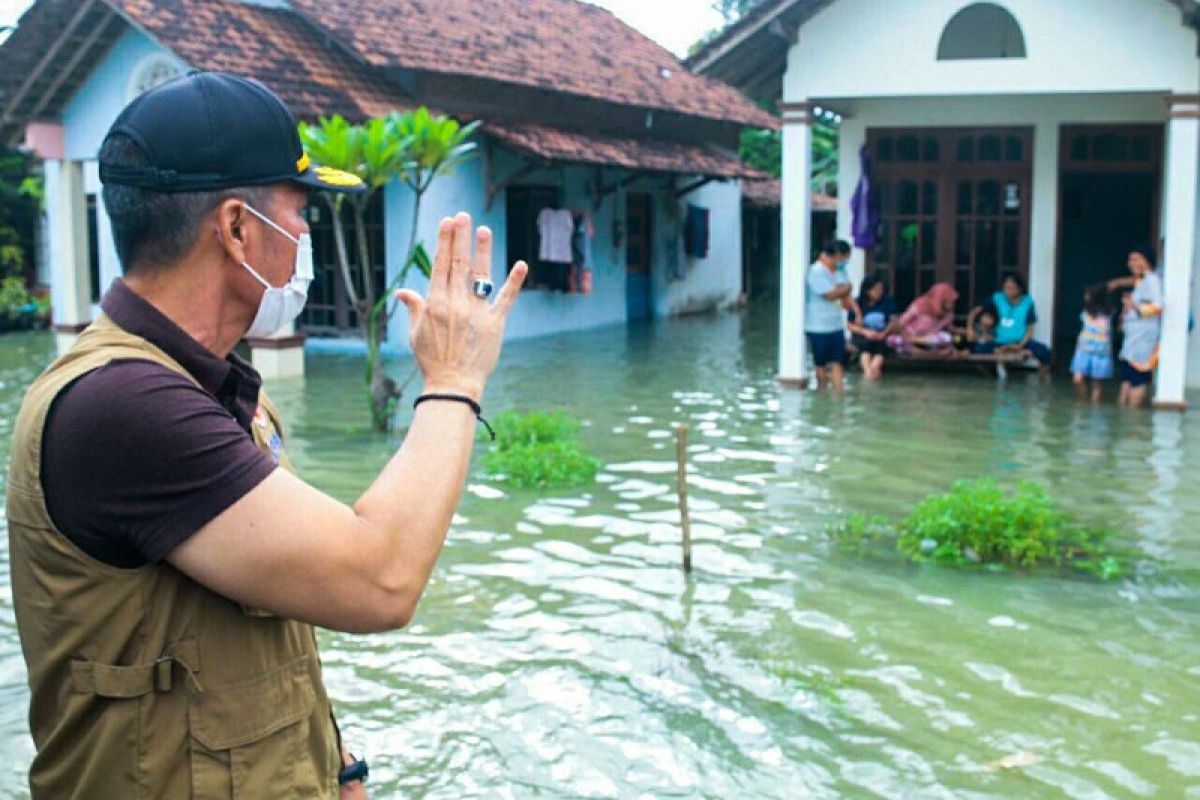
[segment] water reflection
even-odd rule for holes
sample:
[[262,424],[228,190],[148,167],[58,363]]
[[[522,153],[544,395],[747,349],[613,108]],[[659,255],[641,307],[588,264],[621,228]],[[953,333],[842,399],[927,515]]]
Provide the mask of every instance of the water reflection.
[[[879,386],[852,385],[844,401],[780,390],[774,384],[774,320],[756,311],[521,343],[510,348],[488,398],[488,409],[564,408],[585,419],[584,440],[606,464],[594,487],[545,495],[493,485],[475,473],[415,626],[401,633],[364,637],[323,634],[327,678],[349,736],[365,745],[379,797],[744,797],[1183,796],[1200,788],[1195,700],[1200,694],[1200,537],[1188,523],[1200,510],[1196,415],[1125,414],[1076,404],[1066,387],[1044,387],[1017,377],[1004,385],[973,375],[892,375]],[[980,474],[1037,480],[1076,514],[1119,526],[1165,563],[1115,587],[1051,578],[981,576],[844,559],[829,551],[822,532],[846,510],[899,516],[928,491]],[[343,500],[353,500],[396,446],[363,430],[358,363],[332,356],[310,359],[310,380],[271,387],[292,432],[288,449],[307,478]],[[5,574],[0,609],[0,731],[5,763],[0,793],[18,793],[30,751],[24,723],[25,693]],[[681,574],[672,429],[680,421],[692,427],[689,451],[696,573],[690,580]],[[0,339],[0,397],[9,418],[50,343],[22,337]]]

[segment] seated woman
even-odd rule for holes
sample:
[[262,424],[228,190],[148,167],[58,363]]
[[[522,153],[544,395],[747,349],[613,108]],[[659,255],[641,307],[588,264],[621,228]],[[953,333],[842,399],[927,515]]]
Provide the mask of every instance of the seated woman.
[[887,293],[884,281],[878,278],[865,278],[862,284],[856,309],[849,312],[848,327],[852,334],[852,342],[859,355],[860,364],[867,380],[878,380],[882,378],[884,361],[887,350],[887,338],[895,326],[896,309],[893,301]]
[[1003,355],[1026,353],[1038,360],[1042,376],[1049,376],[1052,359],[1051,349],[1033,338],[1038,318],[1034,302],[1028,293],[1024,279],[1016,273],[1010,272],[1004,275],[1000,291],[994,294],[992,300],[1000,322],[996,332],[996,353]]
[[929,291],[914,301],[900,318],[896,326],[897,333],[888,338],[888,344],[899,353],[927,353],[950,357],[955,354],[952,331],[954,320],[954,311],[959,295],[950,283],[936,283]]

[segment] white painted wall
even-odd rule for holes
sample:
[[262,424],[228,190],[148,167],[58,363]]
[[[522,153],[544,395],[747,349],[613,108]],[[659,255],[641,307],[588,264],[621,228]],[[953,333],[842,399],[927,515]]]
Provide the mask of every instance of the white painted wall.
[[[653,273],[653,296],[656,315],[662,317],[726,307],[735,303],[741,291],[742,252],[741,189],[739,181],[709,183],[677,201],[677,212],[674,223],[661,212],[655,218],[656,256]],[[710,212],[710,247],[706,258],[692,258],[685,255],[683,244],[683,226],[689,204],[708,208]],[[679,236],[678,256],[684,263],[686,277],[681,280],[669,280],[667,265],[667,243],[670,236]]]
[[1002,0],[998,4],[1011,11],[1023,30],[1028,58],[955,61],[936,61],[937,46],[944,27],[957,12],[972,3],[961,0],[837,0],[804,24],[790,53],[784,83],[785,101],[821,98],[1014,94],[1018,93],[1163,92],[1190,94],[1200,90],[1196,32],[1182,25],[1180,9],[1166,0]]
[[[850,199],[859,178],[858,150],[865,141],[867,129],[875,127],[1028,126],[1034,127],[1034,151],[1030,251],[1030,291],[1039,309],[1038,339],[1053,342],[1057,252],[1058,172],[1059,130],[1063,124],[1107,123],[1166,123],[1166,106],[1160,97],[1146,95],[1070,96],[917,98],[849,101],[835,105],[845,116],[841,126],[838,229],[840,238],[850,239],[851,220]],[[861,281],[865,263],[865,252],[856,249],[851,262],[851,275]]]

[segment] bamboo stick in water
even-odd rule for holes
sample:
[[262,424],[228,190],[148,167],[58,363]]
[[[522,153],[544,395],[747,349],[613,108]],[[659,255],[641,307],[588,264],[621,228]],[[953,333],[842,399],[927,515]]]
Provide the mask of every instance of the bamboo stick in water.
[[676,429],[677,437],[677,487],[681,517],[683,557],[683,568],[686,574],[692,572],[692,551],[690,521],[687,498],[687,440],[688,426],[684,424],[679,424]]

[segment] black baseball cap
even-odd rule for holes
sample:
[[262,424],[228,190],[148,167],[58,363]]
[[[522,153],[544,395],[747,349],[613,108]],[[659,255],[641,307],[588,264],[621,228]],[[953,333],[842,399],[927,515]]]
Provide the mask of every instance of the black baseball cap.
[[227,73],[196,71],[149,90],[130,103],[119,116],[106,136],[126,135],[143,150],[152,166],[134,168],[100,163],[99,170],[102,183],[137,187],[164,193],[201,192],[240,187],[292,182],[313,189],[352,194],[366,190],[360,177],[337,169],[312,164],[302,145],[294,116],[279,97],[258,81]]

